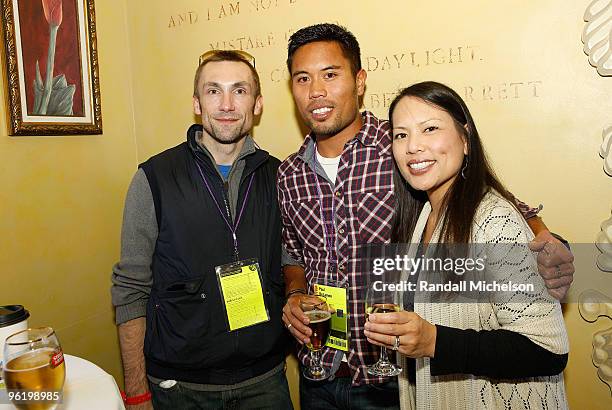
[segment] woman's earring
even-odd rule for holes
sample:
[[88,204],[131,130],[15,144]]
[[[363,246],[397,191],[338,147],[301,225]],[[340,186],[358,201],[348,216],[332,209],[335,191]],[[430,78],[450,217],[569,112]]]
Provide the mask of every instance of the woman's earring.
[[461,175],[464,180],[466,179],[465,172],[468,166],[469,160],[468,161],[468,156],[465,156],[465,163],[461,170]]

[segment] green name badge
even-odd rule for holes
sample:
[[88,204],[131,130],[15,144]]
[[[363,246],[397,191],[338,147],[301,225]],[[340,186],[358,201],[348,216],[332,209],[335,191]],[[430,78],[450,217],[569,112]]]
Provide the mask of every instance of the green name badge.
[[326,298],[328,304],[333,312],[331,317],[330,332],[326,346],[343,351],[348,352],[349,348],[348,335],[348,316],[347,289],[343,287],[339,287],[327,285],[315,284],[313,285],[315,293]]
[[217,275],[218,283],[224,303],[229,331],[233,331],[239,329],[255,325],[269,320],[269,314],[264,300],[261,276],[258,263],[254,258],[225,265],[217,266],[215,269]]

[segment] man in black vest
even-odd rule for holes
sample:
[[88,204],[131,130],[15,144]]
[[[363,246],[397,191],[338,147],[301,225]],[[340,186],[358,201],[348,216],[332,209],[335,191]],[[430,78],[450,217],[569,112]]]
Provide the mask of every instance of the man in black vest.
[[286,334],[281,323],[281,310],[284,303],[284,287],[281,270],[281,228],[275,181],[279,160],[257,147],[250,135],[254,119],[263,110],[260,82],[251,56],[238,51],[213,51],[202,55],[195,77],[193,104],[195,114],[201,117],[202,124],[189,127],[186,141],[151,158],[140,166],[133,179],[126,198],[121,243],[121,260],[113,268],[112,294],[123,362],[128,409],[152,407],[149,398],[156,409],[224,408],[245,406],[249,408],[292,408],[284,368]]

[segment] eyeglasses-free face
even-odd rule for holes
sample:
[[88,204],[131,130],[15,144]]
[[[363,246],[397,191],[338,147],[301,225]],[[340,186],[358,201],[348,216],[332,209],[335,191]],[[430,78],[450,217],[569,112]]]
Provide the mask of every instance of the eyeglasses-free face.
[[263,101],[252,73],[252,68],[243,61],[213,60],[209,61],[205,60],[206,64],[202,66],[197,83],[197,93],[193,99],[194,113],[201,117],[205,137],[209,137],[221,143],[235,143],[251,132],[254,117],[261,113]]
[[325,138],[330,137],[340,140],[347,141],[357,133],[361,126],[361,115],[359,111],[359,98],[364,94],[366,74],[365,70],[360,70],[357,74],[353,73],[351,62],[344,54],[341,47],[337,42],[329,41],[317,41],[305,45],[296,50],[294,54],[291,69],[291,90],[297,109],[305,123],[318,137]]
[[426,191],[431,201],[433,195],[436,200],[443,198],[454,180],[460,172],[464,157],[467,153],[467,141],[465,135],[465,129],[458,124],[448,112],[417,97],[408,96],[401,99],[392,114],[393,128],[393,154],[401,174],[404,178],[414,189]]

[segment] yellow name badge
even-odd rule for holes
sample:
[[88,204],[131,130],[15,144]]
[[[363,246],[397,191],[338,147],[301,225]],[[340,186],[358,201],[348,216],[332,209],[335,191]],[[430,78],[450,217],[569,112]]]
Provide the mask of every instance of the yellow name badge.
[[224,303],[229,329],[231,331],[255,325],[264,322],[269,321],[269,314],[264,300],[261,277],[259,266],[255,259],[246,260],[215,267],[219,286]]
[[347,289],[343,287],[339,287],[327,285],[315,284],[313,286],[315,293],[326,298],[328,304],[333,312],[331,318],[330,331],[326,345],[328,347],[348,352],[349,343],[348,342],[348,328]]

